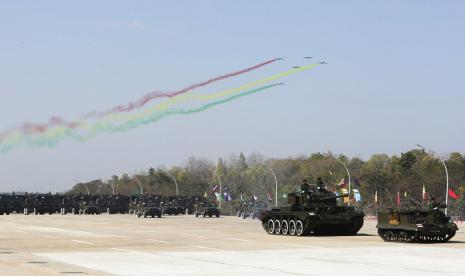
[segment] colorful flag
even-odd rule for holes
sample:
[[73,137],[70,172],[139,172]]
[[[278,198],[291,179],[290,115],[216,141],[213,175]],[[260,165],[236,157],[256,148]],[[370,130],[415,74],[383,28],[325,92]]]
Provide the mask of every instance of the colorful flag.
[[355,200],[357,202],[361,201],[361,195],[358,189],[353,189]]
[[222,198],[221,194],[216,192],[215,195],[218,201],[221,201],[222,199]]
[[339,184],[339,187],[343,188],[346,187],[347,182],[346,182],[344,178],[342,179],[341,180]]
[[229,195],[226,191],[224,194],[223,192],[223,198],[225,201],[229,201]]
[[219,190],[219,185],[215,185],[212,190],[213,192],[217,192],[215,191]]
[[454,199],[459,199],[459,196],[457,195],[456,194],[450,187],[448,191],[449,196],[453,198]]
[[378,201],[377,191],[376,189],[374,199],[375,203],[379,202]]

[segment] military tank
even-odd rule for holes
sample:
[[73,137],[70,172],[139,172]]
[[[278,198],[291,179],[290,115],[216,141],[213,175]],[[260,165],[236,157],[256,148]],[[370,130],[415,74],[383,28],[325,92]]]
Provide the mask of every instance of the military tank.
[[391,209],[384,211],[378,213],[378,221],[377,226],[378,230],[378,234],[385,242],[446,242],[452,238],[456,233],[458,227],[441,209],[447,206],[440,204],[429,210],[417,209],[402,209],[395,211]]
[[339,204],[337,199],[348,195],[338,195],[332,192],[328,191],[323,187],[318,187],[315,185],[309,185],[309,189],[306,191],[288,194],[288,207],[277,207],[263,211],[261,217],[262,225],[265,231],[270,234],[295,235],[299,236],[310,235],[355,235],[363,225],[365,213],[355,210],[354,208]]

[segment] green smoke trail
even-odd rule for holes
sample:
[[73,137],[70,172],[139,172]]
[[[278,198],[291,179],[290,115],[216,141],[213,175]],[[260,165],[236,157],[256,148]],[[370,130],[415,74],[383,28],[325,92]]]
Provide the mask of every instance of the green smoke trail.
[[[188,115],[201,112],[222,104],[271,88],[283,84],[281,83],[275,83],[250,90],[194,108],[188,108],[184,109],[178,108],[169,109],[164,111],[159,111],[147,114],[142,114],[143,116],[137,117],[133,117],[126,121],[118,125],[113,125],[111,122],[99,121],[95,123],[88,129],[88,133],[84,134],[80,134],[78,130],[69,128],[59,127],[53,129],[45,133],[39,135],[23,137],[25,140],[25,144],[31,147],[46,147],[53,148],[61,141],[67,138],[77,141],[82,142],[95,138],[99,133],[108,133],[125,132],[138,127],[159,121],[161,119],[167,116],[178,114],[184,115]],[[0,144],[0,153],[6,153],[22,144],[20,139],[18,140],[13,140],[9,143],[4,143]]]

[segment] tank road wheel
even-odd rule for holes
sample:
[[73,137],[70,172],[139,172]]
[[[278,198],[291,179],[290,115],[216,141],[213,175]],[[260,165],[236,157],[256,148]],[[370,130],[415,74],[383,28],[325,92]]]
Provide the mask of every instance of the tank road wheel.
[[273,219],[269,219],[267,223],[267,231],[269,234],[273,234],[275,229],[275,224]]
[[296,233],[298,236],[302,236],[304,232],[304,228],[303,223],[301,220],[297,220],[295,224],[296,225],[295,229],[296,227]]
[[407,232],[402,230],[401,230],[398,235],[398,240],[401,242],[407,242],[408,238],[409,237]]
[[281,222],[277,219],[276,221],[275,219],[275,234],[280,234],[281,232],[281,228],[282,230],[281,226]]
[[282,220],[281,222],[281,226],[282,230],[281,231],[283,235],[287,235],[289,232],[289,225],[287,221],[286,220]]
[[455,236],[456,232],[455,230],[451,230],[447,235],[445,238],[444,242],[448,241],[449,240],[453,237]]
[[242,212],[240,216],[242,219],[245,219],[246,217],[244,212]]
[[389,242],[394,241],[398,240],[397,239],[396,236],[393,232],[388,230],[389,231],[384,232],[382,237],[383,239],[384,240]]
[[251,218],[249,219],[255,219],[254,213],[250,213],[249,217]]
[[400,231],[398,237],[399,241],[404,242],[410,243],[416,239],[416,233],[409,231]]
[[289,234],[291,235],[295,235],[296,233],[296,224],[294,220],[290,220],[289,223]]

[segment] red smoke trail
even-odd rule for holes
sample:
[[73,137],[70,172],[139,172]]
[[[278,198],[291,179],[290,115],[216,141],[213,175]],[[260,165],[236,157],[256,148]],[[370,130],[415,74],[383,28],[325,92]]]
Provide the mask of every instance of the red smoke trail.
[[[92,118],[100,118],[107,115],[112,114],[125,112],[129,112],[135,109],[140,108],[152,100],[159,98],[169,97],[170,98],[186,93],[194,89],[205,86],[214,82],[222,80],[249,72],[270,64],[278,60],[280,60],[275,58],[241,70],[213,78],[206,81],[194,84],[180,90],[168,93],[152,92],[145,95],[135,102],[131,102],[125,105],[116,106],[108,110],[99,112],[95,111],[89,113],[84,116],[85,119]],[[25,134],[29,134],[42,133],[48,130],[48,128],[55,126],[61,126],[74,129],[79,127],[81,123],[77,121],[68,122],[60,117],[52,116],[47,123],[40,124],[32,123],[26,123],[21,127],[21,131]],[[0,133],[0,141],[2,141],[11,131],[3,133]]]

